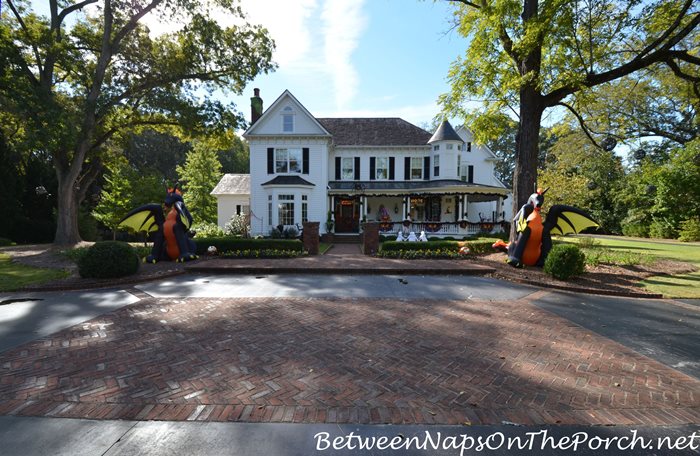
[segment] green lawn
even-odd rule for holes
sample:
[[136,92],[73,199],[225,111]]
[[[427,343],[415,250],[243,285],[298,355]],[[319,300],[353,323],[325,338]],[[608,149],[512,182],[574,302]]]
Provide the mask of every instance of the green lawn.
[[[562,240],[587,243],[586,239],[591,237],[595,238],[595,243],[615,257],[623,258],[638,258],[643,262],[655,258],[665,258],[690,263],[700,268],[700,243],[684,243],[676,241],[660,240],[647,240],[607,236],[583,236],[575,237],[558,238]],[[700,269],[694,272],[670,276],[655,276],[643,281],[642,284],[650,291],[672,298],[700,298]]]
[[38,268],[12,263],[9,255],[0,253],[0,291],[13,291],[25,286],[32,284],[40,283],[65,277],[70,274],[66,271],[52,269]]

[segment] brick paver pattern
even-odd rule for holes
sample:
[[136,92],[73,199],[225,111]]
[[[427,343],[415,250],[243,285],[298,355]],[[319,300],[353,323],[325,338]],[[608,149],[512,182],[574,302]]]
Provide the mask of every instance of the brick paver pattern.
[[108,419],[234,421],[254,422],[499,424],[505,421],[522,424],[597,424],[650,425],[700,423],[700,381],[672,369],[532,305],[533,296],[512,302],[279,298],[233,299],[143,299],[138,303],[0,354],[0,414]]

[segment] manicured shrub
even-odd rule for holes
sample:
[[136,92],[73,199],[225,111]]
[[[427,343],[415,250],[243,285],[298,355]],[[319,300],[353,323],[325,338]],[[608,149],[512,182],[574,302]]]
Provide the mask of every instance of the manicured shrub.
[[678,235],[678,231],[669,220],[663,219],[656,219],[652,221],[649,229],[649,233],[650,237],[655,238],[672,239],[676,239]]
[[127,243],[115,241],[105,241],[96,243],[78,256],[77,261],[80,276],[86,278],[117,278],[133,274],[138,271],[140,261],[135,249]]
[[544,263],[544,272],[558,279],[565,280],[581,274],[585,271],[585,256],[578,246],[569,244],[557,244],[552,247]]
[[679,233],[679,240],[686,242],[700,241],[700,217],[695,217],[682,222]]
[[249,233],[250,229],[248,222],[248,217],[242,214],[234,214],[226,224],[224,230],[227,235],[241,236],[245,236]]
[[196,236],[205,238],[212,237],[221,237],[225,235],[224,230],[221,229],[217,224],[209,222],[200,222],[192,225],[191,230],[196,232]]
[[624,223],[623,221],[622,227],[622,231],[623,235],[631,237],[637,237],[648,238],[650,234],[649,231],[649,223],[638,222]]
[[438,241],[416,242],[408,242],[386,241],[381,246],[381,251],[397,251],[401,250],[405,251],[414,250],[436,250],[445,249],[458,251],[459,247],[457,241]]

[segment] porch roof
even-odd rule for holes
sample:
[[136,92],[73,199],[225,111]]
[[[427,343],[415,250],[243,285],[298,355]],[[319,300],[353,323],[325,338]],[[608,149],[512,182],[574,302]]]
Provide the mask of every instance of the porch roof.
[[[391,196],[407,196],[428,194],[451,195],[465,195],[482,197],[484,201],[490,201],[500,197],[507,197],[510,189],[499,187],[465,182],[460,180],[444,179],[446,180],[416,181],[330,181],[328,185],[328,195],[335,195]],[[471,202],[477,199],[470,198]]]

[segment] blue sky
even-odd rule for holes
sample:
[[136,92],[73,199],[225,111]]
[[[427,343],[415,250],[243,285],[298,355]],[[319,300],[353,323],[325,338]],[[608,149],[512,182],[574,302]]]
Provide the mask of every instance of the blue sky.
[[401,117],[416,124],[430,121],[439,111],[437,97],[448,90],[447,73],[451,62],[467,48],[466,40],[450,29],[451,5],[446,1],[391,0],[243,0],[243,6],[250,16],[250,21],[266,26],[277,43],[275,59],[279,66],[276,72],[256,78],[242,97],[232,97],[239,109],[249,117],[249,101],[254,87],[260,88],[266,108],[285,90],[289,89],[313,115],[320,117]]

